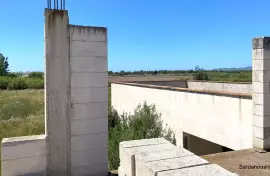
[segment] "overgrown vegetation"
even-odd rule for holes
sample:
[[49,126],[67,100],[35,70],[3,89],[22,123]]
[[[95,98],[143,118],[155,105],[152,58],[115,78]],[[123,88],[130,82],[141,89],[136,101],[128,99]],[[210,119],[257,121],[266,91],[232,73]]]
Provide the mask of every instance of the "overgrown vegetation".
[[176,143],[174,135],[170,128],[162,126],[163,123],[161,119],[161,114],[157,113],[154,105],[147,105],[146,102],[137,107],[132,115],[125,114],[119,115],[115,110],[111,109],[109,113],[109,144],[108,148],[109,162],[109,169],[113,170],[118,168],[120,160],[119,159],[119,142],[123,141],[132,140],[143,139],[163,137],[168,140],[175,144]]
[[[12,91],[2,90],[0,93],[0,142],[4,138],[9,137],[24,136],[44,134],[45,130],[44,117],[44,95],[43,90],[34,90]],[[1,163],[0,165],[0,174],[1,172]]]
[[195,69],[195,73],[193,73],[193,79],[196,80],[210,80],[211,79],[205,71],[198,66],[196,66]]
[[21,77],[17,77],[1,76],[0,79],[0,89],[15,90],[32,89],[43,89],[44,87],[44,79],[37,78]]
[[0,76],[7,75],[9,71],[8,69],[9,65],[8,61],[8,57],[6,57],[2,54],[0,52]]

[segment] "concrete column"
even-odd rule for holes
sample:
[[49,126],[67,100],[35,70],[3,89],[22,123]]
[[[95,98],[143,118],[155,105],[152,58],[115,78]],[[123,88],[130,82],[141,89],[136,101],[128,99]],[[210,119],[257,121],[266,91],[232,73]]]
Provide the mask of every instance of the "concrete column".
[[86,26],[70,25],[70,41],[71,75],[71,100],[73,108],[72,107],[71,126],[71,159],[72,175],[76,176],[87,175],[108,176],[108,76],[107,72],[108,68],[107,35],[107,29],[102,27],[94,27]]
[[253,148],[261,150],[270,150],[270,90],[269,92],[270,84],[270,37],[262,37],[253,39],[252,64],[252,82],[253,80],[252,86],[253,92],[252,96],[253,106]]
[[63,10],[51,10],[45,9],[45,61],[46,59],[45,68],[45,101],[46,103],[45,108],[46,124],[47,146],[46,144],[47,152],[47,174],[54,176],[67,176],[71,175],[71,114],[70,116],[71,108],[71,97],[70,64],[69,30],[68,26],[69,26],[68,12]]

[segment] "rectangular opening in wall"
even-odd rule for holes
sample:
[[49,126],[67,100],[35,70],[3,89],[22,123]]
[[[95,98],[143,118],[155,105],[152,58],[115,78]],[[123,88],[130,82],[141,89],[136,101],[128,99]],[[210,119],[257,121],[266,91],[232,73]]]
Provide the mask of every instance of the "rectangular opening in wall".
[[211,154],[224,152],[233,151],[233,150],[227,147],[214,143],[204,139],[198,137],[187,133],[184,133],[183,144],[184,148],[185,148],[190,151],[197,155],[206,155]]

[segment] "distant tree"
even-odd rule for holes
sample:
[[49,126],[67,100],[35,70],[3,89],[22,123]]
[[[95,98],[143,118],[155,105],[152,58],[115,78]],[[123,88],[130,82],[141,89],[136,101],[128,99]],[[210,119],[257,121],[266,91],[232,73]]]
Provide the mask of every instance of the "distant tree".
[[9,71],[9,70],[8,67],[9,69],[8,57],[6,57],[2,54],[0,52],[0,76],[7,75]]
[[28,77],[31,78],[38,78],[42,79],[44,77],[44,73],[42,72],[32,72],[30,73],[29,73]]
[[157,75],[158,73],[156,69],[153,73],[153,75]]
[[120,76],[124,76],[125,75],[125,71],[121,70],[123,71],[120,71],[119,75],[120,73]]
[[108,71],[109,76],[110,75],[113,75],[113,71]]

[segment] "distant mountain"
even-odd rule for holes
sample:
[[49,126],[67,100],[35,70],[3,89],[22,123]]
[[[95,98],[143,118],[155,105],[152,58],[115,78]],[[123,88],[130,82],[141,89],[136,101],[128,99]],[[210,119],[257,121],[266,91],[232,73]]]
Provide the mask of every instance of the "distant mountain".
[[215,71],[242,71],[240,70],[247,71],[252,70],[252,66],[246,66],[248,67],[234,68],[220,68],[212,69]]

